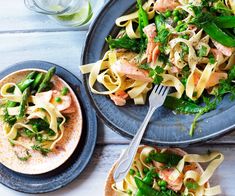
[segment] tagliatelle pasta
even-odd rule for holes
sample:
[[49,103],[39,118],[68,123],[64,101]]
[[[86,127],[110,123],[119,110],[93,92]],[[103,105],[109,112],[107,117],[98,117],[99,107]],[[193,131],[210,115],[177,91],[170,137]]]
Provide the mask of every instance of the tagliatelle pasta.
[[[125,81],[126,77],[122,75],[117,73],[115,69],[115,64],[117,64],[120,57],[119,56],[123,52],[119,53],[118,51],[108,51],[104,56],[104,58],[100,61],[96,62],[93,66],[89,65],[85,65],[80,67],[81,72],[84,73],[90,73],[89,78],[89,85],[92,92],[98,94],[105,95],[109,95],[116,92],[121,89],[122,90],[126,90],[130,97],[134,100],[136,104],[144,104],[146,95],[148,92],[152,87],[149,82],[141,82],[133,80]],[[97,81],[105,86],[108,90],[109,91],[102,91],[100,92],[94,89],[94,85],[96,81]],[[101,73],[102,70],[106,70],[102,72]],[[104,69],[102,68],[105,67]]]
[[[55,135],[54,136],[50,136],[48,137],[48,141],[42,143],[44,144],[41,145],[45,146],[51,150],[55,147],[56,143],[59,142],[63,135],[64,128],[65,118],[57,109],[54,105],[48,102],[44,102],[41,98],[41,97],[34,96],[31,98],[34,105],[35,106],[28,107],[27,112],[30,115],[26,118],[28,119],[35,118],[35,116],[39,118],[44,119],[46,116],[49,123],[49,128],[54,131]],[[13,140],[17,137],[18,130],[24,128],[31,131],[33,133],[35,133],[31,125],[26,124],[28,120],[18,120],[20,121],[16,123],[11,127],[6,123],[3,124],[3,131],[4,131],[7,138],[14,144],[20,145],[27,148],[27,149],[31,149],[31,145],[24,142],[17,141]],[[1,89],[1,95],[8,100],[12,101],[16,101],[20,102],[22,98],[22,94],[16,84],[12,83],[6,83]],[[19,112],[20,108],[18,105],[17,107],[13,107],[7,108],[9,116],[10,115],[19,115]],[[6,93],[7,89],[12,86],[16,87],[14,92],[10,94]],[[57,118],[63,118],[62,122],[61,122],[58,127]],[[44,135],[43,132],[42,130],[42,135]]]
[[[8,100],[16,102],[20,102],[22,98],[22,94],[20,90],[15,83],[8,83],[4,85],[3,85],[0,92],[4,99],[3,98],[3,102],[4,100],[5,99]],[[7,92],[7,89],[11,87],[15,87],[14,93],[12,94]]]
[[[201,7],[201,1],[186,1],[182,0],[171,2],[159,0],[158,2],[151,0],[147,0],[142,7],[146,14],[145,19],[141,10],[122,16],[116,19],[116,25],[122,29],[115,40],[107,39],[111,49],[107,51],[102,60],[95,63],[81,66],[80,69],[83,74],[89,73],[89,87],[94,94],[109,95],[117,105],[123,105],[127,96],[134,100],[135,104],[145,104],[146,95],[152,83],[156,84],[160,83],[166,86],[172,87],[176,91],[170,94],[179,99],[185,94],[190,99],[194,101],[198,100],[206,90],[211,94],[217,86],[221,78],[226,80],[227,76],[222,72],[229,71],[235,63],[235,56],[233,48],[226,48],[218,43],[205,33],[203,29],[191,24],[193,20],[199,14],[195,12],[196,7]],[[96,82],[102,84],[108,91],[97,91],[94,86]],[[172,14],[176,17],[181,16],[183,21],[175,22]],[[143,70],[147,70],[149,76],[152,80],[147,81],[147,76]],[[233,5],[230,1],[226,1],[229,10]],[[167,9],[171,11],[175,10],[178,15],[171,13],[167,14]],[[120,63],[124,58],[131,64]],[[159,69],[159,67],[165,70],[158,73],[153,71]],[[140,30],[140,26],[144,24],[146,27]],[[120,40],[120,47],[114,46],[118,44]],[[143,83],[136,86],[136,82]],[[142,46],[145,39],[146,45]],[[231,56],[223,55],[231,53]],[[188,69],[187,74],[183,73]],[[139,24],[142,19],[143,24]],[[162,61],[162,57],[167,58]],[[136,65],[136,69],[132,68]]]
[[[141,146],[138,151],[135,157],[134,161],[132,165],[131,170],[123,181],[112,184],[112,188],[118,196],[130,195],[134,195],[141,190],[137,187],[135,178],[143,179],[147,179],[147,175],[151,174],[144,171],[154,171],[158,173],[157,177],[153,177],[151,185],[153,191],[159,191],[158,195],[161,195],[160,180],[165,179],[167,183],[167,186],[170,190],[173,185],[169,184],[172,182],[178,183],[182,183],[178,191],[176,191],[175,195],[205,196],[208,195],[217,195],[221,193],[220,186],[210,187],[208,183],[209,180],[218,166],[220,165],[224,158],[222,154],[217,152],[213,152],[209,154],[204,155],[190,154],[185,154],[185,152],[179,149],[161,149],[155,148],[148,146]],[[155,156],[166,153],[168,154],[174,154],[178,155],[182,157],[178,164],[179,165],[166,167],[167,163],[158,162],[152,159],[146,163],[146,161],[153,153],[157,153]],[[201,167],[198,163],[209,163],[206,169],[203,171]],[[195,185],[193,186],[189,186],[190,183]],[[167,175],[167,177],[163,175]]]

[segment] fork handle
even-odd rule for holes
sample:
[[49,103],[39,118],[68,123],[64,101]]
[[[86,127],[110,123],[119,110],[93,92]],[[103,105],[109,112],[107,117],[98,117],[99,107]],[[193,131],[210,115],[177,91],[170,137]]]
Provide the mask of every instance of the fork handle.
[[125,178],[127,174],[130,169],[134,159],[140,143],[146,128],[156,108],[154,108],[150,107],[146,116],[143,122],[137,132],[135,136],[131,142],[128,147],[120,157],[116,165],[113,177],[116,182],[120,181]]

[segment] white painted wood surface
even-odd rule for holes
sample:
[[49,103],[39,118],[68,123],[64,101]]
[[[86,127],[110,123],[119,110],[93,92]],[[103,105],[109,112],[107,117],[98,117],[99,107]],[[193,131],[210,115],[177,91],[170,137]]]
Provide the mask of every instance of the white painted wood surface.
[[[80,64],[81,53],[86,34],[86,31],[78,31],[74,28],[67,28],[58,25],[45,16],[33,13],[27,10],[23,4],[23,0],[7,0],[9,1],[0,0],[0,7],[0,71],[6,67],[17,62],[22,61],[35,59],[49,61],[60,65],[66,68],[77,76],[81,77],[78,67]],[[108,171],[114,162],[118,157],[122,149],[125,149],[128,143],[127,139],[123,138],[112,131],[99,121],[98,138],[96,149],[92,159],[83,173],[75,181],[64,188],[53,193],[44,194],[54,196],[60,195],[83,196],[99,196],[103,195],[103,188],[106,176]],[[217,140],[206,144],[202,146],[186,148],[186,151],[194,153],[206,153],[208,149],[221,151],[225,156],[225,160],[222,166],[216,172],[211,182],[213,184],[221,184],[223,191],[223,195],[231,196],[235,196],[235,182],[234,178],[235,174],[235,169],[234,165],[235,161],[235,132]],[[11,190],[0,184],[0,191],[1,195],[5,196],[26,195]]]

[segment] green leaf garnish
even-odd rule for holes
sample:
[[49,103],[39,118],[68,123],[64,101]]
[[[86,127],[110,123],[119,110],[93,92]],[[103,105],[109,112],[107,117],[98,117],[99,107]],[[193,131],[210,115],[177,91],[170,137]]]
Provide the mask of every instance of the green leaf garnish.
[[191,181],[187,182],[186,181],[185,186],[190,190],[196,190],[200,187],[199,186],[197,182],[189,182]]
[[39,151],[42,155],[46,156],[50,151],[51,153],[51,150],[47,148],[45,148],[39,145],[33,145],[31,148],[34,150]]

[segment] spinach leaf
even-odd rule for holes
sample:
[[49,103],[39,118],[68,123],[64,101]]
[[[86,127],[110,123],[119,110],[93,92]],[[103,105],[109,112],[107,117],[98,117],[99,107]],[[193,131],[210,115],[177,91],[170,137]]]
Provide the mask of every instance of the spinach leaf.
[[172,166],[173,166],[177,165],[182,158],[182,157],[176,154],[174,154],[166,152],[162,153],[155,152],[151,153],[150,152],[149,158],[155,161],[166,164]]
[[123,37],[114,39],[110,36],[107,38],[106,37],[106,42],[108,43],[110,48],[113,49],[118,49],[122,48],[125,49],[135,52],[140,52],[141,48],[146,48],[146,43],[141,42],[140,40],[135,39],[131,39],[127,36],[129,35],[124,35]]
[[49,123],[46,121],[42,119],[30,119],[28,123],[29,124],[33,125],[37,127],[38,131],[44,130],[48,130],[49,128]]
[[165,101],[164,104],[164,106],[172,110],[180,113],[191,114],[195,114],[201,111],[202,107],[196,104],[182,99],[178,99],[174,97],[168,96]]

